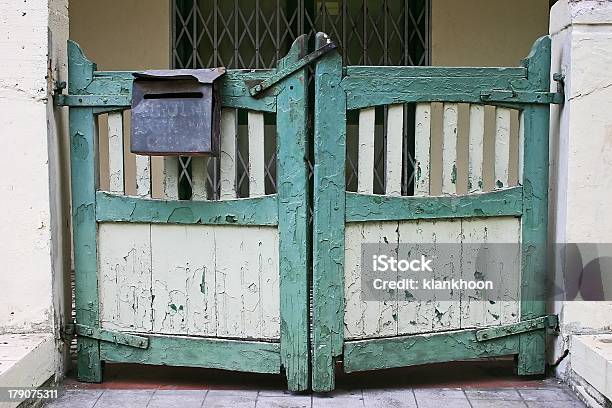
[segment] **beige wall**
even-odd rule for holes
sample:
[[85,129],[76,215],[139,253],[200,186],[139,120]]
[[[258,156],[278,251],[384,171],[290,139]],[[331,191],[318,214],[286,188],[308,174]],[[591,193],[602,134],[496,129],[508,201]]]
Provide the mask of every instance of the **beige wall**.
[[[84,0],[70,0],[70,38],[80,44],[86,56],[97,64],[99,70],[127,70],[166,69],[171,67],[171,0],[108,0],[104,1]],[[135,176],[135,156],[129,151],[129,115],[125,114],[125,123],[125,186],[127,194],[134,194],[136,189]],[[100,186],[107,189],[109,184],[108,167],[108,151],[106,125],[106,114],[99,117],[100,133]],[[163,162],[161,158],[155,156],[152,160],[152,192],[154,197],[161,197]]]
[[548,33],[549,0],[432,0],[431,32],[432,50],[432,65],[445,66],[516,66],[522,58],[526,57],[535,39]]
[[78,42],[90,59],[96,62],[100,70],[161,69],[170,67],[170,13],[171,9],[170,0],[107,0],[103,1],[87,0],[69,0],[70,22],[70,38]]

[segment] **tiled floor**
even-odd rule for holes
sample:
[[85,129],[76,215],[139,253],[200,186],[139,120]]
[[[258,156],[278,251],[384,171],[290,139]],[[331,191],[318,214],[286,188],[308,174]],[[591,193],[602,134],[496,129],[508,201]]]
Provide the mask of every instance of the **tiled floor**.
[[461,388],[393,389],[360,389],[348,391],[337,391],[327,395],[297,395],[271,390],[248,391],[242,390],[130,390],[104,389],[72,389],[64,391],[58,400],[46,405],[47,408],[102,408],[106,407],[153,408],[296,408],[351,408],[355,407],[378,408],[507,408],[515,407],[554,408],[576,408],[585,406],[563,386],[548,382],[537,388],[468,389]]
[[338,376],[337,381],[338,390],[328,394],[294,394],[283,391],[284,385],[282,376],[245,374],[199,369],[118,365],[107,366],[103,384],[84,384],[69,378],[63,386],[64,390],[59,399],[45,406],[51,408],[102,408],[107,407],[152,408],[171,407],[188,408],[350,408],[357,407],[380,408],[496,408],[519,407],[548,408],[585,407],[565,385],[553,379],[526,379],[513,375],[513,361],[491,361],[493,362],[450,363]]

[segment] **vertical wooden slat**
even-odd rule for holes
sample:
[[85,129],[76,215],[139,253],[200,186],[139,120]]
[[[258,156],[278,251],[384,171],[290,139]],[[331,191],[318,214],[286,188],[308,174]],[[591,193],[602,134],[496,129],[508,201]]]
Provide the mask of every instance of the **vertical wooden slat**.
[[431,103],[420,103],[416,105],[415,116],[415,158],[416,164],[414,194],[416,196],[428,196],[430,193],[430,156],[431,134]]
[[[334,359],[342,354],[344,341],[344,325],[343,318],[344,298],[343,283],[345,247],[345,210],[346,110],[346,94],[339,85],[342,78],[342,57],[334,50],[318,60],[315,71],[315,97],[314,152],[316,165],[314,175],[313,255],[312,290],[313,301],[312,348],[312,390],[317,391],[331,391],[334,387]],[[329,38],[320,32],[317,36],[316,47],[323,46]]]
[[402,153],[404,109],[403,104],[389,105],[387,116],[387,135],[385,179],[385,194],[392,196],[401,196],[402,164]]
[[518,184],[523,185],[524,156],[524,140],[525,130],[524,115],[525,117],[524,111],[519,111],[519,131],[518,139],[519,137],[518,144],[518,167],[517,171],[518,175]]
[[237,197],[236,188],[236,156],[237,152],[236,139],[236,111],[233,109],[223,109],[221,116],[220,171],[220,180],[221,186],[220,199],[233,199]]
[[192,157],[191,162],[192,195],[192,200],[207,200],[206,183],[206,167],[208,158],[202,157]]
[[136,194],[141,197],[150,197],[151,192],[150,163],[150,156],[146,156],[136,155]]
[[172,200],[178,200],[178,183],[179,171],[178,169],[179,165],[178,161],[178,157],[172,156],[164,157],[164,198]]
[[122,112],[114,112],[108,114],[108,139],[109,161],[109,191],[113,193],[124,194],[124,164],[123,141],[123,116]]
[[[72,107],[69,112],[70,153],[74,264],[75,272],[75,289],[76,319],[78,323],[95,327],[99,327],[99,307],[97,249],[97,224],[95,218],[95,196],[98,183],[96,154],[97,150],[96,125],[93,109]],[[77,363],[77,374],[80,381],[102,382],[102,367],[100,357],[99,340],[78,336],[77,343],[78,352]],[[93,76],[94,64],[87,60],[76,43],[68,41],[69,79],[68,88],[70,92],[87,88]]]
[[[297,71],[283,81],[285,85],[277,98],[277,164],[279,251],[281,336],[281,359],[287,379],[288,388],[293,391],[307,390],[309,383],[310,366],[309,353],[309,270],[308,241],[311,237],[308,225],[308,200],[309,194],[308,165],[304,159],[307,155],[307,133],[306,126],[308,118],[307,75],[306,68]],[[287,56],[277,66],[281,68],[298,60],[305,50],[306,44],[304,35],[294,42]],[[344,172],[342,172],[342,192],[344,197]]]
[[[540,317],[546,315],[546,303],[545,299],[546,289],[548,218],[549,137],[550,106],[546,105],[529,105],[524,109],[523,166],[523,215],[521,219],[521,263],[522,267],[521,280],[521,320]],[[546,365],[545,344],[546,331],[543,329],[520,335],[518,363],[517,370],[519,375],[544,374]],[[537,40],[526,62],[529,74],[530,88],[535,91],[548,91],[550,86],[551,40],[547,35]]]
[[457,140],[458,104],[452,103],[444,104],[443,121],[443,133],[442,156],[442,194],[456,194],[456,179],[457,173],[456,164],[457,150],[456,151]]
[[496,112],[495,153],[495,188],[502,188],[508,186],[508,169],[510,153],[510,127],[511,113],[510,109],[497,107]]
[[359,137],[358,160],[358,193],[369,194],[373,194],[374,172],[374,156],[375,108],[369,108],[361,109],[359,113]]
[[483,177],[482,173],[483,167],[484,132],[484,106],[474,104],[470,106],[469,134],[468,170],[468,192],[475,192],[483,190]]
[[264,136],[264,114],[259,112],[248,111],[248,135],[249,157],[248,163],[249,169],[249,197],[256,197],[265,195],[265,176],[264,145],[265,141]]

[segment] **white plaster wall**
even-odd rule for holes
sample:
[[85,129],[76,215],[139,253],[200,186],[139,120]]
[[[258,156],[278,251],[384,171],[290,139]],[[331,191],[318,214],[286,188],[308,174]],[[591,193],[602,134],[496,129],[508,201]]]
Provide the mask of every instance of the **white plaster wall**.
[[[612,158],[612,35],[612,2],[587,0],[560,0],[551,10],[550,32],[553,42],[552,72],[561,72],[565,77],[566,100],[563,107],[551,107],[551,179],[550,212],[551,241],[559,243],[577,243],[600,244],[612,242]],[[551,303],[551,309],[561,317],[561,335],[557,339],[552,359],[556,361],[569,346],[570,334],[607,332],[612,329],[612,302],[596,302],[574,301]],[[562,273],[565,260],[556,257],[552,261],[557,285],[563,286]],[[583,264],[597,256],[610,255],[599,251],[609,250],[610,246],[600,245],[584,254]],[[603,275],[606,298],[612,298],[612,276]],[[558,369],[564,376],[566,360]]]
[[[60,323],[61,306],[65,300],[63,279],[66,262],[66,200],[60,196],[63,170],[59,153],[63,124],[60,112],[55,112],[52,102],[53,81],[65,76],[65,43],[67,36],[67,9],[65,0],[28,0],[21,2],[0,0],[0,103],[0,136],[2,143],[0,151],[0,256],[2,262],[0,269],[0,333],[22,333],[45,332],[57,334],[56,326]],[[50,359],[61,364],[61,360],[50,354]]]

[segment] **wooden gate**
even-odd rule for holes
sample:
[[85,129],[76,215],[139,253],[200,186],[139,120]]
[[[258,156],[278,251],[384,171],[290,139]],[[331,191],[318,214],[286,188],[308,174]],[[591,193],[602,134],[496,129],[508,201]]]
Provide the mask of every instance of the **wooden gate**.
[[[308,168],[306,160],[306,71],[303,67],[276,82],[265,95],[256,99],[249,94],[247,83],[263,81],[275,75],[277,71],[229,70],[221,80],[221,148],[218,192],[211,193],[205,170],[207,158],[192,157],[187,167],[176,157],[164,158],[163,198],[151,198],[152,165],[150,156],[136,156],[136,195],[125,195],[128,174],[124,170],[124,136],[127,132],[131,102],[132,72],[103,72],[86,59],[76,43],[69,43],[69,94],[58,96],[58,103],[70,107],[70,136],[75,273],[76,321],[72,328],[78,336],[78,379],[93,382],[102,382],[102,362],[116,362],[203,367],[264,373],[285,372],[290,390],[305,390],[309,384],[307,248]],[[238,199],[236,173],[239,162],[237,151],[237,115],[247,110],[248,154],[248,197]],[[263,113],[272,113],[275,119],[277,194],[266,194],[264,152],[266,129]],[[99,189],[99,159],[98,130],[102,122],[108,135],[109,192]],[[304,56],[304,37],[296,40],[287,56],[278,62],[278,71]],[[179,200],[178,181],[182,172],[188,172],[193,190],[192,200]]]
[[[333,390],[335,361],[342,360],[345,373],[464,359],[517,355],[519,375],[542,374],[545,367],[545,328],[555,320],[545,315],[544,293],[546,266],[549,103],[559,103],[559,94],[549,93],[550,38],[539,38],[521,67],[505,68],[392,67],[354,66],[342,67],[340,54],[330,53],[317,62],[315,76],[313,273],[312,388],[318,391]],[[452,243],[462,248],[469,243],[515,243],[512,265],[493,264],[482,273],[504,277],[509,268],[519,268],[516,281],[507,283],[511,301],[499,302],[472,294],[441,301],[412,300],[400,290],[392,302],[363,299],[360,245],[367,243],[381,244]],[[414,193],[402,191],[402,177],[410,176],[402,155],[403,127],[414,126]],[[373,194],[375,134],[384,133],[384,195]],[[357,151],[357,191],[347,192],[345,176],[348,152]],[[473,261],[473,253],[460,250],[451,257],[451,273],[445,278],[460,277],[465,264]],[[347,113],[358,117],[358,125],[347,123]],[[330,41],[321,33],[317,38],[318,47]]]

